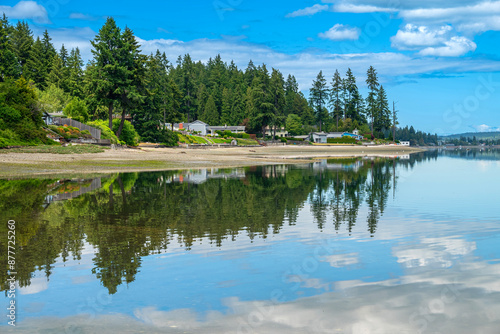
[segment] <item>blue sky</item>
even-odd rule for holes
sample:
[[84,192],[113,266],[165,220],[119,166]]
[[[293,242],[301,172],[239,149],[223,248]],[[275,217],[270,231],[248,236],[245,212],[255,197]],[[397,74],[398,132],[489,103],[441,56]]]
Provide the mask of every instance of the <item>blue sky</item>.
[[90,43],[108,16],[113,16],[121,27],[130,26],[140,41],[144,52],[164,51],[173,63],[179,54],[190,53],[194,59],[205,61],[219,53],[227,63],[232,59],[241,67],[245,68],[249,60],[280,69],[285,75],[292,73],[297,77],[301,89],[306,93],[317,73],[322,69],[329,82],[336,69],[343,74],[349,66],[356,76],[362,92],[366,92],[364,83],[366,70],[371,64],[375,67],[391,101],[396,101],[401,125],[412,125],[421,130],[440,134],[500,130],[500,61],[498,55],[500,36],[500,1],[466,0],[445,1],[413,0],[351,0],[263,1],[259,0],[167,1],[121,1],[119,5],[115,2],[96,1],[45,0],[41,1],[2,1],[0,8],[13,21],[20,19],[28,20],[35,34],[40,34],[47,28],[58,48],[63,42],[67,48],[78,46],[86,58],[90,57]]

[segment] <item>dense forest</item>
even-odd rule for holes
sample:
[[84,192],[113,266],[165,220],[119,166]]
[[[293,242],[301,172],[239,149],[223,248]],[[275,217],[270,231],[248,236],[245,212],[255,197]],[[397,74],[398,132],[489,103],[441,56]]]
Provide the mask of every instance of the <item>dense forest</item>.
[[[47,141],[41,128],[41,115],[43,111],[50,112],[64,111],[67,116],[83,122],[102,120],[121,140],[122,134],[129,126],[124,119],[129,118],[142,141],[167,142],[175,141],[175,137],[165,127],[165,123],[188,122],[199,119],[211,125],[244,125],[248,133],[263,134],[265,128],[285,127],[293,135],[305,134],[311,131],[351,131],[357,128],[366,136],[392,139],[397,119],[396,110],[391,110],[384,87],[379,82],[376,70],[371,66],[367,72],[368,95],[365,99],[360,94],[354,74],[348,69],[344,79],[337,70],[329,84],[321,71],[313,81],[308,100],[300,90],[296,78],[290,73],[286,78],[277,68],[268,69],[265,64],[256,65],[250,60],[246,69],[239,69],[233,61],[225,63],[218,54],[206,63],[193,61],[188,53],[172,62],[159,50],[149,55],[143,54],[131,28],[120,29],[113,18],[109,18],[92,41],[92,58],[85,64],[78,48],[67,50],[64,45],[57,51],[47,31],[35,39],[29,25],[21,20],[12,26],[4,15],[0,22],[0,144],[7,145],[22,141],[36,144]],[[427,136],[415,139],[426,142]]]

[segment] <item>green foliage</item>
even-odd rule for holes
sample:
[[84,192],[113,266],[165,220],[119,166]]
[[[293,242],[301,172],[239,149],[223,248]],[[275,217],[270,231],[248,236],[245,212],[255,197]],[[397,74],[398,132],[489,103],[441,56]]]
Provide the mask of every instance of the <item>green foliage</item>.
[[[122,131],[120,136],[119,139],[124,142],[129,146],[137,146],[140,140],[140,138],[138,134],[135,130],[133,126],[129,121],[125,120],[124,122]],[[113,131],[116,135],[117,134],[121,121],[120,119],[115,119],[111,122],[113,123]]]
[[110,140],[112,144],[116,144],[120,143],[118,138],[114,133],[107,125],[108,122],[104,120],[94,120],[96,121],[87,122],[86,124],[93,127],[97,128],[101,130],[101,139],[108,139]]
[[17,80],[10,79],[0,84],[0,147],[24,145],[36,145],[44,143],[51,143],[42,129],[43,123],[35,89],[22,77]]
[[78,97],[74,97],[66,106],[63,111],[65,115],[79,121],[83,123],[87,122],[89,118],[88,110],[86,105],[84,101],[80,100]]
[[161,144],[172,147],[174,146],[178,146],[178,142],[179,140],[177,132],[172,131],[167,129],[163,129],[160,133],[159,139],[158,140]]
[[39,93],[39,99],[42,109],[49,113],[54,113],[62,111],[66,106],[71,99],[70,94],[65,93],[63,89],[59,87],[54,84],[49,84],[47,88],[43,91]]
[[357,140],[351,137],[345,136],[344,137],[338,138],[327,138],[327,143],[346,144],[356,144],[357,142]]
[[43,145],[27,147],[11,149],[9,152],[16,153],[42,153],[65,154],[76,154],[99,153],[104,152],[107,148],[101,146],[95,145],[81,144],[83,145],[70,145],[66,146],[54,145]]
[[299,116],[295,114],[290,114],[287,116],[286,123],[286,130],[289,134],[290,135],[294,136],[303,134],[303,131],[302,122]]

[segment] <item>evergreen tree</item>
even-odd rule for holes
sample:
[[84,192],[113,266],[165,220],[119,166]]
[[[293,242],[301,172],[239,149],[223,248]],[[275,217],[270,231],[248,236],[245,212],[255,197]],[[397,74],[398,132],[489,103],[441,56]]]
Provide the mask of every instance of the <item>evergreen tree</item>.
[[59,52],[59,56],[61,59],[63,67],[67,67],[68,65],[68,56],[69,58],[68,52],[63,43],[62,46]]
[[212,95],[210,95],[206,103],[204,112],[203,117],[203,121],[208,124],[213,125],[219,125],[219,116],[215,103],[214,99]]
[[78,46],[76,49],[72,49],[68,58],[67,63],[67,71],[68,75],[67,82],[67,91],[73,96],[83,98],[83,78],[84,74],[83,69],[83,63]]
[[66,91],[63,86],[64,86],[63,81],[66,80],[65,72],[62,59],[60,58],[58,54],[56,54],[53,58],[52,64],[47,79],[47,83],[55,85],[55,86],[63,88]]
[[29,53],[29,57],[26,63],[23,68],[23,74],[26,78],[31,80],[40,88],[45,87],[46,73],[44,65],[43,54],[43,44],[39,37],[35,42],[31,48]]
[[336,127],[338,128],[339,119],[343,119],[343,108],[342,97],[343,81],[337,69],[332,79],[329,102],[329,104],[332,110],[332,115],[336,123]]
[[0,82],[4,81],[8,78],[17,78],[21,73],[21,69],[13,49],[12,44],[10,40],[10,36],[12,32],[12,28],[9,23],[4,13],[3,16],[0,20]]
[[27,23],[23,21],[18,21],[15,27],[12,31],[12,39],[11,37],[12,44],[12,48],[21,68],[22,74],[26,76],[25,69],[26,64],[29,60],[31,51],[34,41],[32,32],[29,27]]
[[293,75],[289,74],[285,83],[285,115],[294,114],[299,114],[296,110],[296,97],[299,91],[298,88],[298,84],[295,77]]
[[276,136],[276,128],[279,126],[284,125],[286,119],[285,112],[285,103],[286,105],[285,96],[285,91],[284,86],[285,84],[283,76],[280,71],[273,68],[270,80],[270,86],[269,90],[270,92],[270,98],[272,102],[274,108],[273,109],[274,116],[271,124],[274,128],[274,132],[273,136]]
[[113,18],[109,17],[104,25],[100,29],[98,34],[91,43],[93,48],[92,53],[94,57],[93,62],[93,66],[88,74],[90,75],[90,89],[95,93],[95,97],[98,102],[108,107],[108,118],[110,130],[112,128],[113,110],[115,105],[115,101],[119,100],[127,85],[127,82],[125,78],[127,70],[127,65],[122,62],[123,50],[123,43],[120,29],[116,24]]
[[131,113],[143,102],[146,93],[145,90],[144,80],[146,57],[141,54],[140,47],[131,29],[126,26],[121,37],[120,62],[122,69],[122,84],[118,91],[120,94],[120,105],[122,109],[121,121],[116,133],[116,134],[119,139],[124,125],[126,115]]
[[377,109],[378,108],[377,103],[378,90],[380,85],[378,81],[376,70],[371,65],[367,72],[367,77],[366,81],[369,91],[368,96],[366,100],[366,112],[370,119],[371,123],[371,127],[372,133],[374,130],[375,118],[378,112]]
[[378,91],[377,102],[376,115],[374,125],[374,131],[381,133],[382,132],[389,129],[391,125],[391,112],[389,108],[388,100],[384,89],[382,85]]
[[319,123],[319,130],[322,131],[322,126],[325,117],[324,112],[324,108],[325,102],[328,96],[328,93],[326,85],[326,81],[321,70],[314,81],[313,80],[313,85],[310,91],[310,101],[315,111],[317,119]]
[[222,106],[220,123],[226,125],[231,125],[231,115],[232,103],[233,103],[232,99],[232,95],[230,90],[226,88],[224,88],[222,96]]

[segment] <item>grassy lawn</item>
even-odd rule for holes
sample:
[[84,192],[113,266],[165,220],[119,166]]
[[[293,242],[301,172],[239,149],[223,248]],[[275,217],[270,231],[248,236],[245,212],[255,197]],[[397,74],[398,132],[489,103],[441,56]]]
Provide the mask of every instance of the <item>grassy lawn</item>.
[[8,149],[0,150],[0,154],[3,153],[44,153],[67,154],[73,154],[96,153],[100,153],[105,151],[109,147],[105,147],[94,145],[70,145],[65,147],[57,145],[41,145],[39,146],[25,146],[27,147]]
[[254,145],[258,145],[258,142],[254,140],[250,139],[242,139],[238,138],[236,139],[237,141],[239,146],[245,146]]

